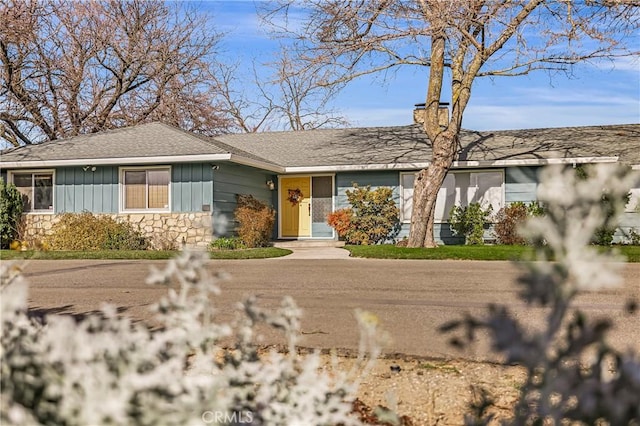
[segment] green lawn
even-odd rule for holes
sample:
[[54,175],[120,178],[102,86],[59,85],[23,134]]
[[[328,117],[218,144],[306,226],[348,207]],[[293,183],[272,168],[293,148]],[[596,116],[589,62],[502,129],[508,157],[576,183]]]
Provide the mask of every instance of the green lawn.
[[[34,259],[51,260],[74,259],[131,259],[154,260],[165,260],[173,257],[178,253],[174,251],[133,250],[125,251],[113,250],[91,251],[20,251],[0,250],[0,259],[4,260],[19,259]],[[217,250],[209,252],[211,259],[258,259],[284,256],[292,252],[289,250],[271,247],[263,248],[237,250]]]
[[[448,259],[471,260],[522,260],[530,258],[533,252],[532,247],[522,246],[488,245],[484,246],[468,246],[460,245],[440,246],[436,248],[414,248],[398,247],[391,245],[353,246],[347,246],[343,247],[351,252],[351,256],[356,257],[387,259],[428,259],[437,260]],[[616,246],[629,262],[640,262],[640,246]]]

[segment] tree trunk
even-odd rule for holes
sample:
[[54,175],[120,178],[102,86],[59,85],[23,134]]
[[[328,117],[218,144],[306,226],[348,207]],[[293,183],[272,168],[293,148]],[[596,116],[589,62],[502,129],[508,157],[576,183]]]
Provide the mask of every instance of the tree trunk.
[[417,174],[414,185],[413,204],[410,232],[408,242],[408,247],[437,247],[434,232],[435,206],[438,192],[452,164],[456,147],[456,136],[448,131],[439,134],[433,142],[433,156],[431,164]]

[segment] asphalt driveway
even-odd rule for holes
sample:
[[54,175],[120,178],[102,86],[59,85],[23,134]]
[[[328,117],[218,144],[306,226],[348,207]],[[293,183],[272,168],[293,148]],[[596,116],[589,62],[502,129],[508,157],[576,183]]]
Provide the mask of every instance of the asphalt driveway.
[[[480,315],[489,303],[504,303],[514,310],[520,320],[534,328],[544,313],[538,308],[527,307],[517,300],[514,282],[520,271],[510,262],[383,260],[359,259],[298,259],[286,258],[253,260],[211,261],[210,270],[222,270],[231,274],[231,280],[221,284],[222,294],[214,300],[223,321],[234,317],[236,303],[248,295],[256,295],[263,306],[277,306],[282,296],[291,295],[303,310],[301,345],[311,347],[356,349],[359,337],[353,313],[357,307],[378,314],[384,328],[391,334],[393,340],[385,351],[429,357],[462,357],[476,359],[492,358],[485,344],[480,344],[474,351],[462,353],[450,347],[436,329],[441,324],[468,312]],[[68,260],[64,261],[31,260],[24,263],[25,276],[30,283],[30,307],[43,314],[64,313],[80,315],[96,311],[104,301],[118,306],[121,312],[140,320],[150,321],[148,309],[166,290],[144,284],[151,265],[162,267],[165,262],[129,260],[107,261]],[[640,351],[640,326],[637,318],[626,315],[623,309],[626,299],[640,297],[640,264],[627,264],[624,271],[625,285],[620,289],[582,295],[577,302],[580,308],[596,316],[607,316],[618,324],[610,338],[618,348],[633,347]],[[278,335],[267,334],[264,343],[283,343]]]

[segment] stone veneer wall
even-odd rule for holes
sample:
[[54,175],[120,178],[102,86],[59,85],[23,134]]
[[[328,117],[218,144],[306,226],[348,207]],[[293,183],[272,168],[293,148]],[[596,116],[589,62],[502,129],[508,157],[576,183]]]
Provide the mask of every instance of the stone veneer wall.
[[[147,213],[125,214],[106,214],[119,221],[127,221],[142,232],[149,240],[153,249],[174,249],[184,246],[205,248],[212,240],[212,218],[210,212],[196,212],[192,213]],[[49,214],[24,214],[24,230],[22,239],[30,243],[38,242],[51,233],[52,227],[59,219],[61,215]]]

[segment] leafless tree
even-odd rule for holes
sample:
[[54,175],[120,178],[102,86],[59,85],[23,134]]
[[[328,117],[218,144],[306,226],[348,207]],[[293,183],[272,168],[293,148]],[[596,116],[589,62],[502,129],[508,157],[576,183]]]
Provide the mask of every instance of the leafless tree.
[[207,25],[206,16],[199,16],[189,5],[141,0],[122,1],[110,0],[79,2],[68,0],[8,0],[0,3],[0,138],[16,146],[155,120],[161,120],[188,130],[208,134],[215,134],[225,130],[230,124],[216,104],[218,89],[209,69],[220,36]]
[[[568,0],[346,0],[280,0],[269,4],[262,15],[277,35],[295,40],[299,60],[316,67],[324,66],[331,70],[334,77],[325,81],[326,85],[343,84],[360,76],[388,70],[402,66],[423,66],[428,68],[425,120],[424,129],[432,144],[433,152],[430,165],[416,175],[409,246],[436,246],[433,231],[435,203],[438,191],[455,157],[463,115],[471,96],[473,83],[476,78],[488,76],[519,76],[538,70],[553,72],[571,72],[572,66],[578,62],[638,54],[637,34],[640,18],[639,2],[632,0],[591,0],[576,2]],[[442,127],[438,120],[438,105],[444,90],[450,90],[451,107],[449,123]]]
[[325,86],[328,70],[324,67],[314,67],[302,62],[297,62],[292,59],[285,46],[281,46],[278,54],[273,61],[258,65],[255,60],[251,76],[240,70],[240,64],[218,64],[217,76],[222,98],[223,110],[232,118],[234,129],[243,132],[252,132],[282,130],[302,131],[320,128],[346,126],[348,122],[340,113],[332,109],[330,103],[343,85]]

